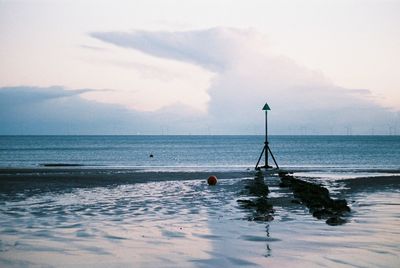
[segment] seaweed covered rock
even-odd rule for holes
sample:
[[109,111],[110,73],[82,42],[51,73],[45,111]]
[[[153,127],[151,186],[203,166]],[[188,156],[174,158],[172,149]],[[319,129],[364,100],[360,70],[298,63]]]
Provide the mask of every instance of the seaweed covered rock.
[[270,191],[269,190],[268,186],[265,184],[264,179],[256,178],[249,186],[248,190],[250,195],[258,196],[262,197],[261,196],[267,197]]
[[254,179],[249,181],[245,188],[247,189],[246,194],[252,196],[257,197],[250,199],[242,199],[236,200],[242,208],[252,210],[252,214],[246,219],[253,221],[269,221],[273,220],[273,216],[271,215],[274,211],[272,204],[268,203],[268,198],[269,188],[265,183],[263,175],[261,172],[257,172]]
[[241,207],[242,206],[244,208],[252,208],[256,207],[256,203],[254,201],[245,199],[241,199],[237,200],[237,201]]
[[294,196],[307,206],[314,217],[318,219],[329,219],[325,222],[330,225],[339,225],[347,222],[341,218],[346,212],[350,212],[350,209],[347,204],[347,201],[343,199],[333,200],[330,196],[328,189],[320,185],[314,183],[308,182],[298,179],[287,173],[281,172],[279,175],[281,179],[280,187],[287,187],[292,189]]
[[326,221],[327,224],[333,226],[340,225],[346,223],[346,221],[339,216],[338,215],[334,215],[336,216],[331,217],[328,219]]

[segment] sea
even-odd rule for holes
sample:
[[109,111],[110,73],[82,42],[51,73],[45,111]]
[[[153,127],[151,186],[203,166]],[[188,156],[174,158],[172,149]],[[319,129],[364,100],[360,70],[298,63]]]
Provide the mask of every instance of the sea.
[[[346,224],[331,227],[322,219],[317,219],[288,189],[279,186],[280,179],[276,173],[263,172],[264,183],[269,187],[268,201],[273,205],[273,217],[265,221],[251,220],[252,210],[241,207],[238,200],[255,198],[246,192],[248,183],[261,176],[254,169],[264,146],[264,136],[132,136],[0,136],[0,267],[248,267],[400,267],[400,136],[269,136],[269,146],[280,168],[293,173],[295,177],[326,186],[333,199],[345,199],[352,211],[343,216]],[[207,179],[208,174],[217,174],[218,182],[216,186],[208,186]],[[270,156],[267,164],[276,166]],[[265,164],[263,156],[260,164]]]
[[[200,167],[209,168],[254,168],[264,146],[264,136],[237,136],[233,135],[217,136],[133,136],[0,136],[0,167],[35,167],[48,164],[65,164],[98,167],[134,167],[149,168],[153,167],[196,168]],[[383,170],[398,169],[400,165],[400,136],[269,136],[269,143],[270,148],[279,166],[287,168],[355,169],[372,170]],[[269,164],[274,164],[270,157]]]

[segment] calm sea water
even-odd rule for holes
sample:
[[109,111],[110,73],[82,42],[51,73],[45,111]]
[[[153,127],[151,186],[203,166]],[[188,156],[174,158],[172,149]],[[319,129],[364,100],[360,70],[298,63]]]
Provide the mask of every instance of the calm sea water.
[[[80,164],[90,166],[141,167],[254,167],[263,146],[263,136],[0,136],[0,167],[33,167],[41,164],[54,163]],[[400,165],[400,136],[270,136],[270,146],[280,166],[285,167],[303,167],[375,169],[398,169]],[[154,157],[150,158],[151,153]]]

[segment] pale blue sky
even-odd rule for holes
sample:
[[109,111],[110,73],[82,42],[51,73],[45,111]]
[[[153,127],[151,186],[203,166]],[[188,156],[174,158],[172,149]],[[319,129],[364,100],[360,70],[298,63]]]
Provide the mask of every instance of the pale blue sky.
[[[58,133],[125,134],[148,133],[159,134],[167,129],[170,133],[253,134],[262,132],[262,115],[259,109],[267,100],[273,109],[271,131],[279,134],[344,134],[351,128],[353,133],[391,133],[400,129],[400,48],[400,1],[369,0],[301,1],[186,1],[0,1],[0,95],[4,105],[0,109],[1,133]],[[76,111],[81,111],[86,116],[78,116]],[[47,97],[53,89],[53,97]]]

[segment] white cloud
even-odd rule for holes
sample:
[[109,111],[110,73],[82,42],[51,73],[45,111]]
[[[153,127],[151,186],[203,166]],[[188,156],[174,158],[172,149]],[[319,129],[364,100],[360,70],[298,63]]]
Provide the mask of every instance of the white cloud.
[[263,115],[259,110],[267,100],[272,108],[273,122],[273,127],[281,133],[303,131],[307,129],[312,133],[341,133],[351,125],[355,131],[366,133],[371,128],[380,128],[393,117],[392,113],[375,103],[372,96],[369,92],[343,88],[335,85],[321,73],[306,68],[283,56],[278,56],[268,53],[268,42],[264,36],[254,31],[225,28],[215,28],[203,30],[180,32],[147,32],[143,31],[123,32],[108,32],[91,34],[96,38],[115,45],[133,49],[156,57],[177,60],[198,65],[212,71],[216,74],[208,91],[210,97],[208,117],[203,119],[204,124],[212,127],[220,132],[252,132],[259,127]]
[[91,36],[100,40],[114,44],[121,47],[132,48],[157,57],[170,59],[197,64],[212,71],[220,71],[224,69],[235,61],[234,55],[242,51],[246,51],[246,41],[253,42],[257,36],[242,30],[221,28],[213,28],[211,29],[192,31],[171,32],[161,31],[155,32],[143,31],[121,32],[97,32],[91,33]]

